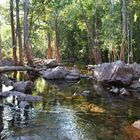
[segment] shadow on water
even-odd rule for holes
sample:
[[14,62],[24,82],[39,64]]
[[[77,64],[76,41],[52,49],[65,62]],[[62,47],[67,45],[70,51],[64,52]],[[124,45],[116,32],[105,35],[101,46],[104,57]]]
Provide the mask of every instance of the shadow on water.
[[[139,101],[129,100],[129,101],[114,97],[108,94],[104,88],[99,85],[93,84],[92,80],[83,79],[80,81],[74,83],[70,83],[65,81],[47,81],[42,78],[38,78],[28,77],[25,72],[21,74],[17,73],[18,74],[14,74],[14,78],[20,80],[33,80],[35,87],[32,92],[33,95],[38,95],[43,96],[43,100],[40,102],[30,103],[28,107],[24,108],[19,108],[19,103],[15,98],[9,97],[5,99],[0,100],[1,105],[0,108],[0,131],[1,133],[0,138],[10,140],[128,140],[128,139],[123,130],[124,127],[130,124],[134,121],[140,118],[140,112],[139,108],[140,106]],[[83,96],[82,91],[90,91],[91,95],[89,99],[88,96]]]

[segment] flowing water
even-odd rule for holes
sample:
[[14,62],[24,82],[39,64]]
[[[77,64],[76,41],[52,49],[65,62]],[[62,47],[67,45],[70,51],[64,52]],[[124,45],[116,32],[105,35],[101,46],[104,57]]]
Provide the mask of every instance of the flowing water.
[[[0,139],[13,140],[128,140],[126,133],[124,128],[136,120],[140,119],[140,104],[139,100],[129,99],[113,98],[109,95],[104,97],[98,95],[94,89],[92,79],[84,79],[78,82],[73,83],[69,83],[65,81],[46,81],[42,78],[34,79],[35,88],[32,93],[34,95],[38,95],[43,96],[43,100],[41,102],[37,102],[30,104],[30,107],[26,109],[19,109],[14,98],[15,108],[11,107],[9,103],[13,103],[13,99],[11,98],[0,100],[0,129],[1,133],[0,135]],[[93,98],[89,98],[78,95],[86,90],[91,91]]]

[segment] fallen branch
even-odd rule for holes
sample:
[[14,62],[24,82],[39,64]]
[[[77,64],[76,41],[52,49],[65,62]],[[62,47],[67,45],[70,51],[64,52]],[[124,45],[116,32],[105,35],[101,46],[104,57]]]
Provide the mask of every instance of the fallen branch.
[[1,67],[0,68],[0,73],[12,71],[33,71],[37,72],[41,70],[42,69],[37,69],[32,67],[26,66],[3,66]]

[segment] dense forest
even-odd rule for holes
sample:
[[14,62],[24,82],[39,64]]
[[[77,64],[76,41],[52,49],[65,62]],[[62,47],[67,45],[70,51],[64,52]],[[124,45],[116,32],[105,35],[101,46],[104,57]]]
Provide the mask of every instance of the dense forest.
[[112,62],[117,60],[121,60],[129,63],[136,62],[140,62],[139,52],[140,52],[140,0],[56,0],[30,0],[32,1],[26,0],[22,1],[18,0],[11,0],[6,2],[6,4],[1,4],[0,9],[0,60],[9,57],[13,58],[16,64],[22,65],[24,60],[27,58],[29,64],[33,65],[33,57],[46,58],[55,58],[59,62],[63,61],[70,62],[84,62],[87,64],[97,64],[103,62]]

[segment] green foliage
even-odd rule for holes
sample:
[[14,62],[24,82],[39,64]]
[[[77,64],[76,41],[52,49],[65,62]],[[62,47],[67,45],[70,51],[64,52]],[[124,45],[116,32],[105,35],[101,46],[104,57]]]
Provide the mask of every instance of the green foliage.
[[[93,48],[91,47],[100,47],[102,51],[103,55],[103,61],[107,61],[107,52],[112,52],[113,48],[117,48],[119,54],[122,35],[122,2],[118,0],[115,0],[114,7],[114,11],[112,8],[111,1],[101,0],[82,0],[82,4],[85,15],[83,15],[82,8],[80,4],[80,0],[33,0],[30,1],[29,14],[29,24],[30,44],[33,50],[34,55],[38,57],[47,57],[47,33],[51,34],[52,47],[54,47],[55,35],[54,28],[55,30],[55,23],[57,20],[59,45],[63,59],[75,62],[76,61],[87,61],[90,53]],[[140,0],[127,0],[127,17],[128,29],[130,26],[130,16],[132,13],[133,21],[133,34],[131,44],[132,42],[134,56],[134,60],[140,62],[139,52],[140,50],[140,5]],[[11,33],[10,26],[9,5],[6,7],[2,7],[1,10],[3,22],[2,27],[2,33],[3,49],[4,55],[10,55],[11,51],[9,48],[11,48]],[[95,46],[90,46],[88,40],[88,31],[87,26],[85,22],[84,16],[85,16],[88,24],[90,25]],[[20,9],[21,29],[23,29],[23,3],[24,2],[20,1]],[[96,41],[100,42],[96,45]]]

